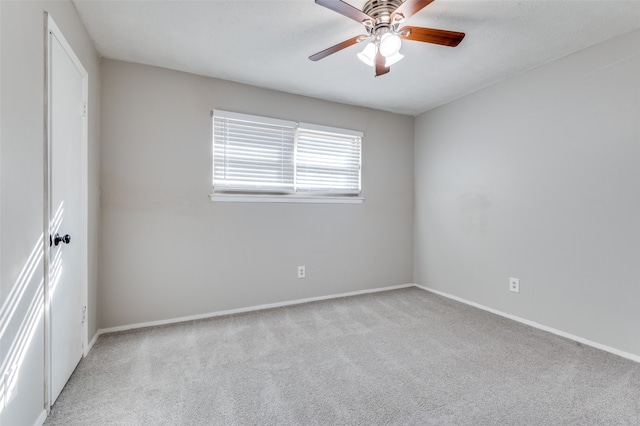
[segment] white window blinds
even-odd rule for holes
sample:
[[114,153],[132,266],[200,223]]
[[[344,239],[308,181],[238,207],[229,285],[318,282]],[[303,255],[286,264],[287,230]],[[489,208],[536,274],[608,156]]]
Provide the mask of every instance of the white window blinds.
[[363,133],[345,130],[338,130],[310,124],[300,123],[297,133],[296,162],[296,183],[298,191],[350,195],[358,195],[360,191],[361,142]]
[[361,188],[361,158],[362,132],[333,128],[311,124],[301,123],[215,110],[213,116],[213,192],[330,195],[359,195]]
[[214,190],[246,192],[290,192],[294,190],[293,156],[294,148],[295,122],[291,122],[222,111],[214,111],[213,130],[214,143],[213,156],[213,182]]

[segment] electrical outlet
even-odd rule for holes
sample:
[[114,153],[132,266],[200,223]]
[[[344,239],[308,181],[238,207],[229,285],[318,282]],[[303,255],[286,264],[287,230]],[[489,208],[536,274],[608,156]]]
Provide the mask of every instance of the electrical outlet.
[[305,278],[306,275],[305,266],[298,266],[297,269],[297,277],[300,278]]
[[513,292],[519,293],[519,279],[517,278],[510,277],[509,282],[509,290]]

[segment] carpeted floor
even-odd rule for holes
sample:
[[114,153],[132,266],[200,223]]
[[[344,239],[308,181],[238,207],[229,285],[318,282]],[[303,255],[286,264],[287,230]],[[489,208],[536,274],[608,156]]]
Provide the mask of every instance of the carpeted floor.
[[45,425],[636,425],[640,425],[640,364],[577,343],[418,289],[410,288],[101,336],[89,355],[79,365],[52,410]]

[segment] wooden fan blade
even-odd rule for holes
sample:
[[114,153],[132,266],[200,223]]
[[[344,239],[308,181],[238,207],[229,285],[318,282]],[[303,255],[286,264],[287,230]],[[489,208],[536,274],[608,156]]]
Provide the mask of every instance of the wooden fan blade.
[[313,61],[317,61],[325,57],[358,43],[362,40],[368,36],[360,35],[344,41],[335,45],[315,54],[310,56],[309,59]]
[[360,10],[351,5],[340,0],[315,0],[315,3],[322,6],[341,14],[356,21],[360,23],[367,21],[374,21],[372,18]]
[[397,22],[394,21],[395,17],[402,18],[401,20],[405,20],[412,16],[419,11],[428,5],[435,0],[407,0],[399,6],[390,16],[392,22]]
[[457,46],[465,36],[465,33],[445,30],[425,28],[421,27],[406,26],[400,29],[398,32],[402,38],[409,40],[431,43],[436,44],[453,47]]
[[377,77],[385,74],[389,72],[390,71],[390,67],[385,67],[386,58],[378,51],[375,58],[375,76]]

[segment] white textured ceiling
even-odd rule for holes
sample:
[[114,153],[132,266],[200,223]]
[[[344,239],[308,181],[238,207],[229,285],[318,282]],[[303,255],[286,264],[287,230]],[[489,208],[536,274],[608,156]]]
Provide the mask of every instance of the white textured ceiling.
[[[260,0],[256,1],[188,0],[163,1],[119,0],[73,0],[100,54],[108,58],[153,65],[323,99],[401,113],[415,115],[540,65],[640,27],[640,1],[534,0],[437,0],[406,21],[406,25],[419,26],[465,32],[467,36],[458,47],[453,48],[405,40],[401,51],[406,58],[391,67],[390,73],[374,79],[374,70],[356,58],[363,45],[352,46],[317,62],[309,61],[308,56],[365,31],[360,24],[337,13],[315,4],[313,0]],[[360,9],[366,0],[347,0]]]

